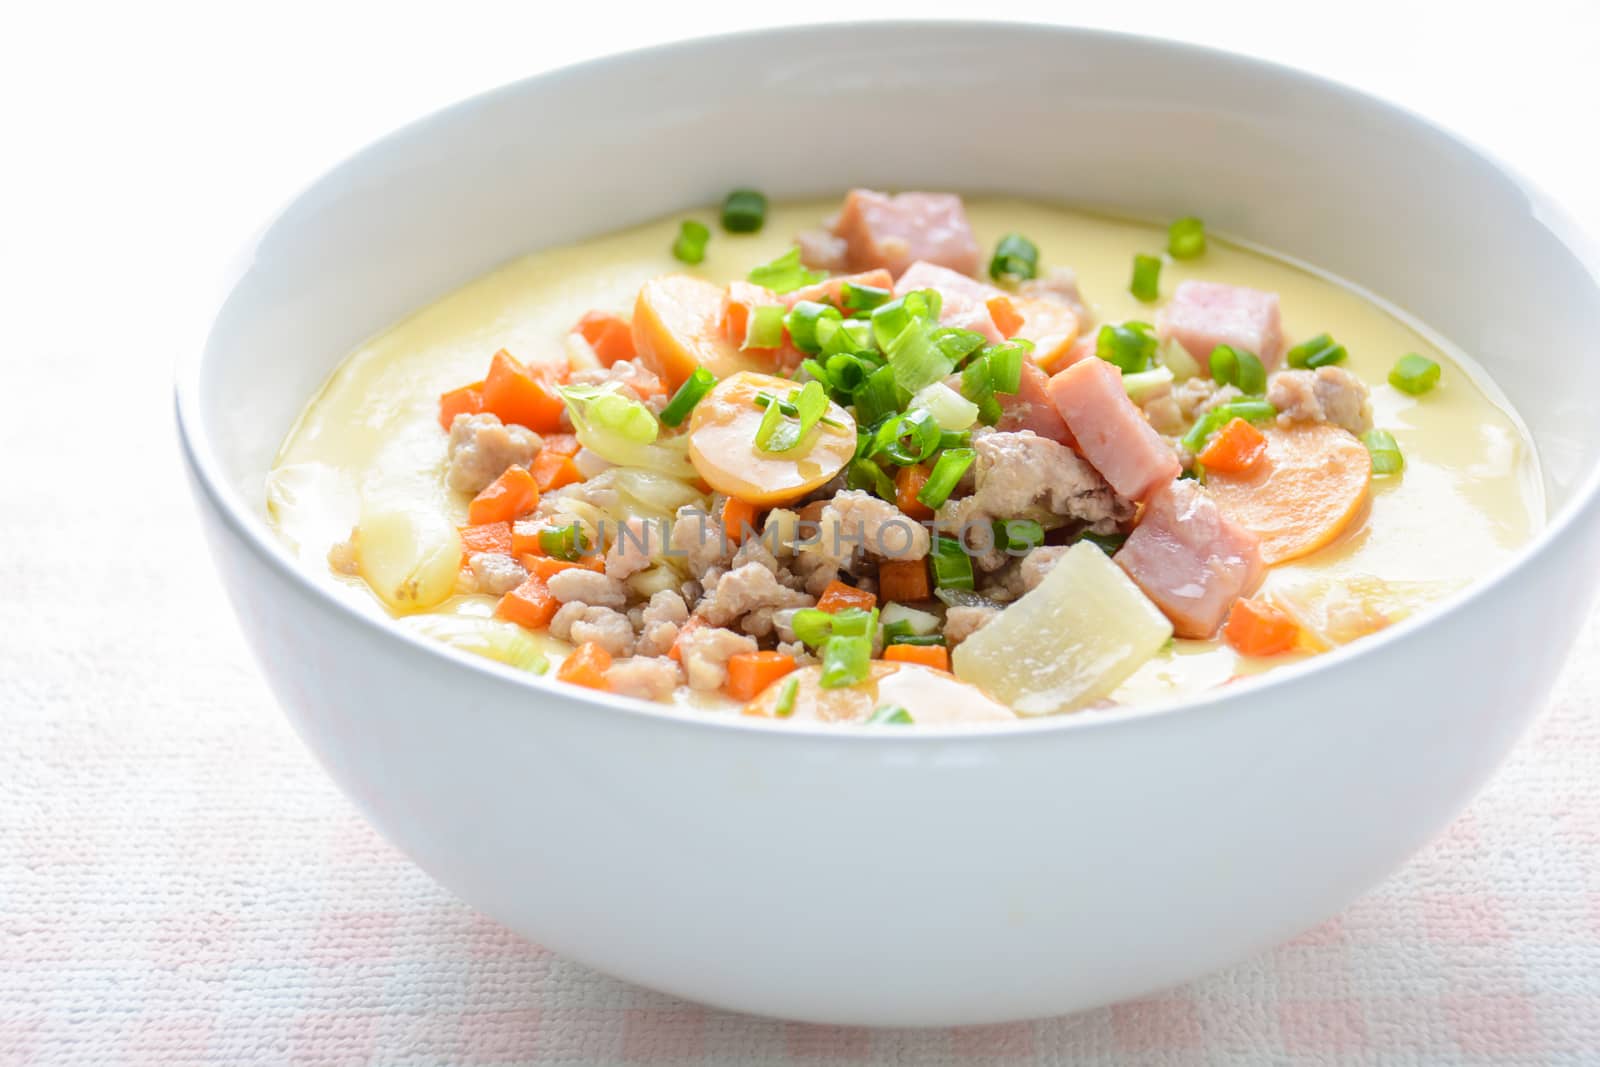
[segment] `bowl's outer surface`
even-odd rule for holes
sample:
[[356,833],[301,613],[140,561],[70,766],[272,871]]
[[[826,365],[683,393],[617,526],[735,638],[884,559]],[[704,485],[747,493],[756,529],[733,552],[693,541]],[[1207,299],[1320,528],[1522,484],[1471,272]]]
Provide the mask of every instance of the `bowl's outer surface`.
[[[650,50],[531,80],[449,109],[365,150],[305,192],[265,231],[236,278],[203,354],[179,371],[178,406],[187,457],[220,569],[272,686],[312,749],[378,827],[442,882],[488,913],[559,952],[621,977],[723,1007],[817,1021],[895,1025],[983,1023],[1067,1012],[1153,991],[1239,958],[1330,916],[1438,832],[1490,773],[1547,694],[1600,575],[1594,476],[1599,435],[1584,402],[1600,390],[1596,360],[1548,368],[1574,337],[1600,337],[1600,288],[1576,236],[1511,174],[1425,122],[1339,87],[1259,63],[1160,42],[1041,27],[935,24],[780,31]],[[674,716],[521,678],[375,624],[295,569],[261,518],[262,478],[286,426],[346,350],[407,311],[515,254],[712,200],[737,183],[785,197],[861,184],[1003,191],[1155,217],[1199,211],[1217,228],[1312,261],[1393,299],[1481,358],[1532,425],[1557,519],[1532,553],[1448,609],[1269,681],[1170,712],[1073,719],[996,731],[879,737]],[[746,131],[817,129],[860,152],[816,152],[811,137],[773,137],[753,152]],[[1033,72],[1029,93],[1016,92],[1015,69]]]

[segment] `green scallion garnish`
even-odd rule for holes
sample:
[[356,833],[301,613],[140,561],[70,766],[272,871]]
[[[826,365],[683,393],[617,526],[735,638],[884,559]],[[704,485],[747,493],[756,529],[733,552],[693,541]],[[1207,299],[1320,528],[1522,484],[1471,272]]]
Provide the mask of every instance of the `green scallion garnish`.
[[938,423],[929,411],[916,409],[885,421],[874,434],[872,455],[883,455],[898,465],[907,466],[923,462],[931,458],[939,446],[941,431]]
[[915,722],[907,709],[899,705],[888,704],[877,707],[868,719],[864,720],[866,725],[892,724],[897,725],[911,725]]
[[1186,450],[1192,453],[1200,452],[1208,438],[1234,418],[1241,418],[1251,422],[1258,422],[1275,417],[1278,409],[1265,400],[1253,399],[1237,401],[1214,408],[1199,419],[1181,439],[1181,443]]
[[954,431],[946,430],[941,432],[939,449],[953,449],[970,447],[971,442],[971,431]]
[[1168,253],[1178,260],[1188,260],[1196,258],[1206,251],[1206,236],[1203,222],[1199,217],[1189,216],[1174,221],[1169,227]]
[[993,527],[997,546],[1008,552],[1025,552],[1044,544],[1045,532],[1041,524],[1034,520],[1020,519],[994,520]]
[[1405,465],[1403,454],[1391,433],[1381,429],[1372,429],[1361,435],[1361,440],[1368,450],[1371,458],[1373,474],[1380,476],[1401,474]]
[[1224,344],[1215,347],[1209,358],[1211,376],[1219,385],[1232,385],[1248,396],[1258,396],[1266,393],[1267,375],[1262,362],[1253,353]]
[[764,195],[758,191],[746,189],[738,189],[730,192],[725,199],[722,208],[721,219],[723,228],[729,233],[757,233],[763,226],[767,209],[767,201]]
[[831,636],[834,618],[833,614],[814,608],[803,608],[796,612],[791,622],[791,626],[798,640],[813,648],[817,648]]
[[1396,388],[1413,396],[1420,396],[1430,391],[1438,384],[1442,372],[1439,364],[1418,354],[1408,353],[1399,359],[1389,373],[1388,378],[1389,383]]
[[842,609],[831,614],[833,635],[846,637],[871,636],[877,624],[878,612],[876,608],[868,610],[852,607]]
[[1098,534],[1090,532],[1082,534],[1078,539],[1094,545],[1099,548],[1108,556],[1115,554],[1127,539],[1126,535],[1118,534]]
[[991,278],[997,281],[1017,281],[1031,279],[1037,276],[1039,254],[1036,244],[1019,234],[1011,233],[1001,238],[991,259],[988,270]]
[[892,298],[891,289],[846,282],[841,286],[841,301],[845,310],[855,312],[869,312],[881,306]]
[[579,559],[588,546],[582,528],[576,521],[570,525],[558,528],[540,530],[538,540],[541,549],[547,557],[571,562]]
[[1159,297],[1159,279],[1163,261],[1159,257],[1143,254],[1135,254],[1133,269],[1129,290],[1136,299],[1146,303],[1155,302]]
[[817,337],[817,329],[820,320],[829,319],[842,322],[842,313],[836,307],[818,302],[802,300],[796,303],[785,316],[785,324],[793,343],[798,350],[811,354],[819,353],[821,347]]
[[1333,340],[1329,334],[1322,333],[1289,349],[1286,355],[1286,362],[1289,367],[1299,369],[1314,369],[1343,362],[1347,355],[1347,349]]
[[818,685],[827,689],[847,687],[865,680],[869,674],[871,661],[872,639],[869,635],[841,636],[836,634],[828,639],[822,647],[822,665]]
[[823,280],[827,275],[808,270],[801,264],[799,246],[792,246],[788,251],[770,262],[753,268],[747,277],[750,282],[764,287],[776,293],[785,293]]
[[971,590],[976,587],[971,559],[959,540],[935,535],[931,556],[934,579],[936,587]]
[[1016,394],[1020,388],[1023,359],[1031,356],[1032,344],[1024,340],[1004,342],[990,346],[982,356],[989,363],[989,383],[994,393]]
[[717,383],[715,376],[704,367],[697,367],[674,394],[659,416],[661,422],[667,426],[676,427],[682,425],[697,404]]
[[864,320],[854,319],[836,319],[830,316],[816,320],[816,338],[820,348],[820,355],[827,356],[849,353],[873,353],[874,345],[870,324]]
[[741,349],[776,349],[783,343],[784,330],[785,308],[779,305],[765,305],[756,307],[751,310],[746,329],[746,335],[741,345]]
[[951,448],[940,452],[928,479],[916,496],[918,500],[931,509],[936,510],[943,505],[974,461],[976,453],[973,448]]
[[897,634],[892,637],[885,632],[885,645],[899,644],[917,646],[944,646],[948,643],[942,634],[921,634],[907,633]]
[[672,253],[675,258],[687,264],[694,265],[700,264],[705,258],[707,244],[710,238],[710,228],[695,220],[690,219],[682,221],[678,236],[672,247]]
[[1124,374],[1141,372],[1149,368],[1158,348],[1158,343],[1153,327],[1146,323],[1132,321],[1119,324],[1106,324],[1101,327],[1096,337],[1096,356],[1118,366]]
[[872,372],[861,386],[854,391],[853,396],[857,425],[862,426],[872,426],[882,419],[899,411],[904,403],[901,397],[902,391],[897,384],[893,368],[885,365]]
[[781,718],[789,717],[794,713],[798,691],[798,678],[792,675],[784,681],[777,700],[774,706],[774,716]]
[[1001,418],[1003,411],[995,398],[990,366],[987,360],[979,359],[968,363],[961,372],[961,394],[979,408],[979,420],[986,425],[994,425]]
[[846,469],[846,480],[848,488],[871,492],[879,498],[891,503],[896,501],[897,493],[895,484],[876,462],[865,458],[859,458],[852,461]]

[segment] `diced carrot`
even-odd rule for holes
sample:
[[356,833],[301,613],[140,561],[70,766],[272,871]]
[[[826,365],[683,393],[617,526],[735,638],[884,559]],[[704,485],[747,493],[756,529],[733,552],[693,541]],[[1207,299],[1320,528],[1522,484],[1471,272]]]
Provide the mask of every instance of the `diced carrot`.
[[985,304],[996,327],[1005,338],[1015,337],[1025,324],[1023,316],[1018,312],[1009,296],[1002,294],[990,298]]
[[539,501],[539,491],[532,474],[524,467],[514,465],[509,467],[493,482],[473,498],[468,507],[468,517],[471,524],[507,523],[534,510]]
[[686,636],[705,625],[702,617],[697,615],[691,615],[684,623],[680,625],[672,646],[667,653],[668,657],[681,663],[683,655],[681,647]]
[[448,433],[456,416],[460,414],[480,414],[484,408],[484,382],[482,381],[442,394],[439,400],[439,421],[444,431]]
[[493,358],[484,386],[484,409],[498,416],[503,422],[520,424],[540,433],[561,431],[560,419],[565,404],[556,388],[560,374],[555,367],[524,365],[502,349]]
[[920,521],[934,517],[934,511],[917,499],[931,472],[931,468],[925,464],[914,464],[898,468],[895,476],[896,496],[896,504],[901,511],[911,518]]
[[1291,651],[1299,644],[1299,627],[1291,617],[1279,609],[1263,601],[1240,598],[1233,605],[1224,628],[1226,642],[1242,655],[1256,657],[1274,656]]
[[528,555],[542,556],[547,554],[539,541],[540,532],[551,528],[547,522],[534,519],[522,519],[511,524],[511,554],[518,557]]
[[496,616],[534,630],[545,629],[561,605],[550,593],[543,579],[533,574],[516,588],[502,597],[496,609]]
[[885,602],[908,603],[927,599],[932,595],[930,585],[927,560],[923,559],[913,560],[884,560],[878,565],[879,592]]
[[611,654],[596,642],[588,641],[581,644],[563,661],[556,674],[557,679],[568,683],[596,689],[605,689],[605,674],[613,662]]
[[541,449],[535,456],[530,468],[531,473],[539,490],[543,492],[548,492],[566,485],[582,481],[582,477],[571,457],[546,449]]
[[1266,456],[1247,472],[1206,471],[1206,489],[1224,515],[1260,538],[1261,557],[1268,566],[1300,558],[1332,542],[1363,515],[1371,476],[1371,458],[1362,443],[1344,428],[1316,422],[1285,427],[1269,426],[1262,431],[1267,443]]
[[886,661],[912,663],[945,671],[951,669],[948,648],[938,645],[919,645],[893,644],[885,647],[882,658]]
[[727,663],[728,678],[725,689],[729,696],[741,701],[750,701],[774,681],[797,669],[798,665],[793,657],[776,651],[759,651],[751,653],[738,653],[731,656]]
[[746,531],[755,532],[758,510],[755,505],[735,497],[729,497],[723,505],[721,520],[725,533],[730,542],[734,544],[742,543]]
[[515,553],[513,532],[510,522],[499,521],[485,524],[463,526],[458,529],[465,557],[480,553],[490,553],[511,555]]
[[558,455],[575,456],[581,447],[576,435],[571,433],[547,433],[542,435],[542,451],[553,452]]
[[522,561],[531,573],[545,580],[562,571],[574,569],[584,569],[604,573],[604,562],[603,557],[596,555],[581,557],[576,561],[563,560],[539,554],[529,554]]
[[589,344],[602,364],[607,367],[621,360],[632,360],[636,354],[629,319],[615,313],[596,311],[589,311],[579,320],[576,329]]
[[873,593],[854,587],[835,579],[828,584],[817,604],[819,610],[832,613],[853,607],[868,611],[877,605],[877,597]]
[[1234,418],[1215,434],[1212,441],[1195,457],[1208,472],[1215,471],[1238,473],[1247,471],[1259,463],[1266,453],[1266,438],[1256,427],[1242,418]]

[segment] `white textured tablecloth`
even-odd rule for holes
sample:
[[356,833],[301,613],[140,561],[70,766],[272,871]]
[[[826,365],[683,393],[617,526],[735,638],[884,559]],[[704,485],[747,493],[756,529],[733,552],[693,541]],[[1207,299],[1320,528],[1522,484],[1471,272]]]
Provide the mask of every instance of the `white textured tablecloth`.
[[[0,292],[7,294],[0,448],[0,1067],[41,1064],[813,1063],[1600,1063],[1600,629],[1588,628],[1552,703],[1489,788],[1439,843],[1324,928],[1228,971],[1145,1002],[1020,1026],[906,1033],[806,1027],[714,1013],[602,978],[518,939],[454,901],[376,837],[317,769],[273,705],[218,592],[178,470],[167,403],[171,354],[194,340],[192,311],[228,249],[267,205],[346,144],[419,108],[528,69],[506,25],[546,50],[530,65],[639,40],[639,26],[596,42],[559,21],[549,34],[503,10],[474,35],[417,22],[402,46],[356,48],[379,9],[244,22],[207,8],[65,15],[38,33],[9,34],[0,74],[8,130],[27,151],[0,244]],[[1496,72],[1496,98],[1546,76],[1530,45],[1521,69],[1469,54],[1457,62]],[[1590,54],[1565,20],[1539,42],[1552,70]],[[1396,26],[1427,26],[1415,5],[1391,4]],[[291,165],[276,150],[286,143],[314,146]],[[1386,36],[1360,55],[1399,56]]]

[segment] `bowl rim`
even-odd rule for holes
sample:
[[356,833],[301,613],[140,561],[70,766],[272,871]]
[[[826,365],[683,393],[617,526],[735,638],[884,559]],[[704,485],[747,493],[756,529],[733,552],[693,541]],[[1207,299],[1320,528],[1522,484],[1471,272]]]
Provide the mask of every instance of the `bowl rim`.
[[988,745],[1011,737],[1024,744],[1043,732],[1151,728],[1175,714],[1222,713],[1251,701],[1273,697],[1286,687],[1311,684],[1321,675],[1401,644],[1448,615],[1458,613],[1518,576],[1589,512],[1600,509],[1600,461],[1579,481],[1559,515],[1546,515],[1544,525],[1508,558],[1458,592],[1363,640],[1227,685],[1146,704],[1086,714],[1046,715],[980,725],[922,725],[911,731],[897,728],[840,729],[838,725],[806,720],[782,721],[734,713],[706,713],[573,686],[462,650],[394,624],[396,620],[366,612],[310,573],[235,495],[206,434],[199,392],[219,313],[255,258],[255,249],[287,213],[319,187],[377,149],[407,139],[432,123],[466,115],[491,101],[553,85],[567,78],[622,68],[643,58],[748,45],[797,33],[825,37],[872,28],[923,36],[979,31],[1110,41],[1189,55],[1336,96],[1423,127],[1481,160],[1515,185],[1529,200],[1529,209],[1584,267],[1600,301],[1600,243],[1557,201],[1505,160],[1453,129],[1406,106],[1336,80],[1271,60],[1206,45],[1137,33],[1026,20],[893,18],[768,26],[685,38],[603,55],[549,69],[467,96],[417,117],[348,153],[299,188],[247,239],[221,274],[204,342],[180,352],[175,363],[174,408],[179,449],[196,487],[227,527],[263,563],[324,606],[422,654],[573,705],[699,730],[849,744],[942,745],[963,741]]

